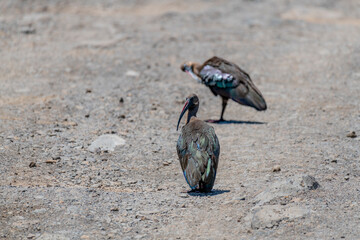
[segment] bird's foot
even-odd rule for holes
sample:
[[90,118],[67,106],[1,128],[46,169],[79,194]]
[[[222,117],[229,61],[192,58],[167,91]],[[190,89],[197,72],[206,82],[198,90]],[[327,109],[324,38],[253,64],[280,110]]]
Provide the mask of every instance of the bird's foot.
[[226,121],[223,119],[216,120],[208,119],[209,120],[205,120],[205,122],[212,123],[221,123]]

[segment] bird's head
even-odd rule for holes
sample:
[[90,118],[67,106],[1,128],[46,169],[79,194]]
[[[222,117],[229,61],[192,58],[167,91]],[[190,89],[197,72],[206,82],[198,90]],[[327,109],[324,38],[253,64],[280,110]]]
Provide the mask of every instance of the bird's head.
[[177,131],[179,126],[179,125],[182,118],[186,111],[190,111],[188,112],[191,113],[192,116],[195,116],[198,110],[199,106],[199,98],[194,94],[190,94],[186,99],[186,101],[179,118],[177,126]]
[[199,81],[199,77],[197,76],[199,73],[199,69],[197,69],[201,66],[199,64],[188,61],[183,63],[182,63],[180,67],[181,70],[187,73],[193,78],[198,81]]

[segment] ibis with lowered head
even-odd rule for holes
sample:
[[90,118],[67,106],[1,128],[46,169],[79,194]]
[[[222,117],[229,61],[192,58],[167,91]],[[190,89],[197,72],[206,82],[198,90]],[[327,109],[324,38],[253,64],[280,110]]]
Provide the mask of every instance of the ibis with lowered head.
[[196,117],[197,112],[199,108],[199,99],[194,93],[186,98],[186,102],[180,115],[177,126],[177,130],[178,130],[180,122],[184,114],[187,112],[186,124],[182,127],[180,136],[179,136],[177,144],[177,152],[182,170],[186,181],[192,190],[197,190],[203,192],[210,192],[212,189],[215,181],[219,158],[220,151],[220,147],[218,139],[215,133],[214,128]]
[[206,61],[202,64],[191,62],[186,62],[181,65],[181,70],[187,73],[195,79],[209,87],[211,91],[215,96],[220,95],[222,98],[222,108],[221,115],[219,120],[209,120],[209,122],[220,122],[225,121],[223,117],[228,100],[231,99],[240,104],[254,108],[259,111],[263,111],[267,109],[267,106],[263,95],[255,85],[248,74],[235,64],[221,58],[214,56]]

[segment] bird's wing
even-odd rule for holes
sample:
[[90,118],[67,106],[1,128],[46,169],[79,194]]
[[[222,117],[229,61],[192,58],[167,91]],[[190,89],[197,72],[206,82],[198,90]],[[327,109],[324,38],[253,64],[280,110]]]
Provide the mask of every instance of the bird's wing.
[[215,87],[222,88],[237,88],[240,84],[246,87],[251,80],[249,75],[239,67],[237,65],[230,62],[224,59],[216,57],[213,57],[205,62],[200,72],[200,76],[204,84]]
[[220,150],[218,140],[212,127],[208,126],[210,128],[205,128],[199,131],[193,131],[194,128],[200,127],[195,125],[201,124],[199,121],[198,124],[188,124],[185,130],[180,136],[178,140],[177,147],[177,151],[184,176],[187,182],[192,189],[196,188],[201,180],[206,183],[208,183],[212,186],[214,182],[218,160],[219,152]]
[[238,86],[239,82],[231,75],[227,73],[224,73],[220,70],[209,65],[205,65],[200,72],[200,76],[203,83],[208,86],[210,87],[229,88],[233,88]]
[[177,152],[180,162],[183,172],[186,167],[187,163],[187,156],[186,158],[187,152],[187,145],[182,133],[181,133],[178,139],[177,144]]

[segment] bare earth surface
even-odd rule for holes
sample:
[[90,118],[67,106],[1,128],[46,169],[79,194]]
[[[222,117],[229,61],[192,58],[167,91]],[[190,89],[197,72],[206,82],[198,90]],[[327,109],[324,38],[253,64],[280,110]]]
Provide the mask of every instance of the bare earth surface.
[[[0,8],[0,239],[292,239],[360,239],[360,137],[346,137],[353,130],[360,136],[360,4],[358,0],[337,1],[313,0],[304,1],[272,0],[236,1],[157,1],[153,0],[135,1],[25,1],[1,0]],[[200,98],[199,119],[219,118],[222,100],[179,70],[180,63],[186,60],[203,62],[214,54],[236,63],[248,72],[267,100],[268,110],[262,113],[230,101],[224,117],[233,122],[226,124],[213,124],[221,145],[220,163],[214,190],[211,194],[190,193],[180,169],[175,147],[178,135],[176,124],[186,96],[195,92]],[[113,151],[89,151],[90,144],[102,134],[114,134],[127,141]]]

